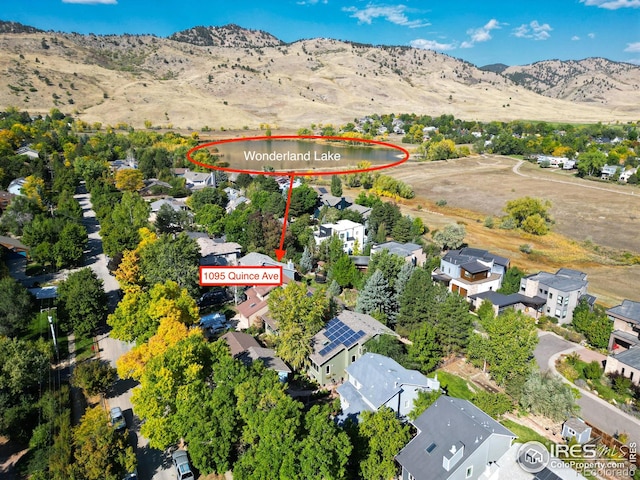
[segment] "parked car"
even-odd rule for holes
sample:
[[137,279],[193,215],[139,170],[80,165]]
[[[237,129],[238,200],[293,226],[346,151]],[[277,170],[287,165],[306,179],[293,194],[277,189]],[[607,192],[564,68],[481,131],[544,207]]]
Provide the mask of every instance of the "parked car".
[[205,293],[200,297],[196,303],[198,307],[202,308],[211,306],[222,305],[228,301],[227,292],[223,289],[215,289]]
[[187,453],[185,450],[176,450],[172,455],[172,460],[177,472],[178,480],[190,480],[195,478],[190,466]]
[[113,407],[110,411],[111,424],[116,431],[123,431],[126,427],[126,421],[123,415],[123,413],[120,407]]
[[133,471],[135,472],[128,473],[123,479],[124,480],[138,480],[138,476],[137,469]]

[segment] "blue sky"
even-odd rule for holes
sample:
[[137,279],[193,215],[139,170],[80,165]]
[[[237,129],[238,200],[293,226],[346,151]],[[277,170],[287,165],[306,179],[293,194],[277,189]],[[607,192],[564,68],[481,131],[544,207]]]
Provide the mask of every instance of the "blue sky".
[[354,0],[235,0],[231,1],[151,0],[0,0],[0,19],[16,21],[46,30],[99,34],[148,33],[163,36],[198,25],[217,26],[232,23],[248,28],[265,30],[288,43],[305,38],[324,37],[374,44],[405,45],[431,49],[466,60],[478,66],[494,63],[525,64],[547,59],[579,59],[595,56],[640,64],[640,0],[531,0],[526,2],[486,0],[465,1],[405,0],[398,3],[382,1]]

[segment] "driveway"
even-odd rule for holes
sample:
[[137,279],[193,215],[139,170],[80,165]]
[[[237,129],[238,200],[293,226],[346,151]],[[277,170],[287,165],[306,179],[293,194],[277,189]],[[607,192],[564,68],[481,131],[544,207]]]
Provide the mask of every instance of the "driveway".
[[[581,418],[603,431],[613,435],[623,432],[629,434],[629,442],[640,443],[640,420],[621,411],[617,408],[592,393],[579,388],[581,396],[576,402],[579,406]],[[586,361],[599,360],[600,356],[594,356],[592,352],[577,344],[569,342],[550,332],[539,332],[539,343],[534,353],[536,360],[542,372],[550,370],[574,388],[578,388],[559,374],[555,368],[555,362],[560,355],[576,352]]]
[[[118,379],[112,390],[106,397],[106,401],[109,408],[117,406],[122,409],[129,428],[130,440],[131,444],[135,446],[138,463],[138,472],[140,480],[173,480],[177,477],[170,467],[170,460],[166,453],[149,447],[147,439],[139,435],[140,425],[140,420],[134,415],[131,400],[132,390],[138,383],[130,379],[126,380]],[[78,201],[83,210],[83,223],[88,232],[88,252],[85,252],[85,266],[90,267],[103,282],[105,291],[107,294],[110,312],[114,310],[118,301],[119,285],[115,277],[110,274],[107,267],[107,258],[103,251],[102,240],[100,234],[100,227],[90,201],[90,196],[86,191],[83,184],[80,188],[80,193],[74,196]],[[115,367],[118,358],[133,348],[134,344],[111,338],[108,333],[103,332],[96,337],[98,344],[98,356]]]

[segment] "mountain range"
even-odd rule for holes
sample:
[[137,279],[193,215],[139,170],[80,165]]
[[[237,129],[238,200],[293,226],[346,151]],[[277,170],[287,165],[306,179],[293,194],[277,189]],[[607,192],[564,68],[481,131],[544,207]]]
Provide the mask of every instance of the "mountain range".
[[462,119],[486,121],[523,119],[568,122],[596,122],[637,121],[640,117],[640,66],[595,58],[568,61],[550,60],[523,66],[490,65],[481,68],[442,53],[400,46],[375,46],[322,38],[302,40],[287,44],[264,31],[250,30],[234,25],[219,27],[195,27],[164,38],[151,35],[89,35],[44,31],[11,22],[0,22],[0,109],[12,106],[34,113],[48,112],[53,106],[87,121],[114,125],[121,122],[136,126],[148,125],[200,129],[206,126],[212,129],[258,128],[260,124],[296,129],[314,123],[344,123],[371,113],[413,113],[433,115],[452,114]]

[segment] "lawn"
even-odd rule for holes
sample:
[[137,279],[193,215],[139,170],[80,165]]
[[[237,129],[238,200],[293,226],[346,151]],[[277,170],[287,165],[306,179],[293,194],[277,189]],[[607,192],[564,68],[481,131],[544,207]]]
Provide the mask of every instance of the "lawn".
[[433,374],[428,375],[432,378],[436,373],[442,389],[445,388],[449,396],[469,400],[471,400],[474,396],[473,392],[469,389],[468,382],[462,378],[445,371],[438,370]]

